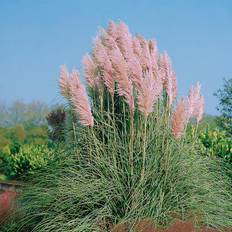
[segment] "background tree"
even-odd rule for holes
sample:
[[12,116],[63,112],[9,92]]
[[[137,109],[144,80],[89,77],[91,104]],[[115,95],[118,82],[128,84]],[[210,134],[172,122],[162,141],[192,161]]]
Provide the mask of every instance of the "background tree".
[[222,116],[219,116],[217,121],[218,121],[219,126],[225,130],[228,134],[232,136],[232,79],[224,79],[224,83],[222,88],[218,90],[217,91],[214,95],[218,97],[219,101],[219,104],[217,108],[220,111],[221,115]]
[[46,118],[49,126],[49,137],[52,141],[57,142],[61,142],[65,140],[65,136],[64,132],[65,128],[65,123],[66,113],[63,108],[64,107],[58,107],[50,112]]

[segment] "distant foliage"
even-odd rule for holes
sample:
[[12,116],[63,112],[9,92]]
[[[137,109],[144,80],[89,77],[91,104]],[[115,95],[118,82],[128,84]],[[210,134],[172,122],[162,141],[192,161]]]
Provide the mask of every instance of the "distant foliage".
[[0,103],[0,126],[5,127],[10,127],[21,124],[21,125],[30,126],[38,126],[46,124],[46,117],[49,111],[49,108],[47,104],[37,101],[31,102],[33,103],[27,103],[29,104],[20,101],[16,101],[9,105],[3,104],[5,103]]

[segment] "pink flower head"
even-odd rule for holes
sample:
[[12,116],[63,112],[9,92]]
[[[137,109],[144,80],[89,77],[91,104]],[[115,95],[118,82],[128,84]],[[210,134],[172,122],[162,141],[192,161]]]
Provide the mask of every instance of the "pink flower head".
[[85,126],[93,126],[94,122],[93,117],[91,111],[90,103],[89,102],[87,93],[83,85],[80,81],[78,72],[76,70],[72,70],[74,71],[70,74],[70,84],[71,96],[71,100],[75,109],[78,114],[80,118],[80,123]]
[[158,52],[157,48],[156,41],[152,40],[149,40],[148,43],[149,50],[150,54],[150,58],[152,71],[155,76],[158,76]]
[[143,38],[141,36],[140,41],[142,47],[143,53],[142,52],[143,59],[145,63],[145,69],[148,70],[150,71],[148,72],[152,71],[152,64],[151,55],[149,49],[149,45],[147,41]]
[[118,35],[117,25],[112,21],[109,22],[108,30],[107,31],[110,36],[115,40],[117,39]]
[[69,98],[70,93],[69,80],[69,73],[67,69],[66,65],[62,65],[61,67],[60,74],[59,84],[61,92],[61,93],[64,97]]
[[96,65],[93,61],[91,57],[87,54],[83,57],[82,63],[83,61],[84,69],[84,74],[88,84],[91,88],[96,88],[95,78],[95,74],[97,66]]
[[113,69],[111,63],[110,58],[107,53],[107,49],[102,43],[99,37],[98,39],[97,37],[93,51],[93,55],[97,63],[102,71],[103,75],[103,79],[106,86],[108,90],[112,97],[114,94],[114,84],[113,73]]
[[172,130],[173,134],[176,138],[180,138],[183,135],[184,131],[189,119],[188,112],[188,106],[187,99],[181,99],[177,104],[176,110],[172,118]]
[[197,113],[196,116],[197,114],[196,118],[198,124],[202,119],[204,114],[204,99],[202,95],[199,100]]
[[112,71],[112,66],[110,60],[110,59],[107,53],[107,49],[105,47],[102,43],[100,38],[98,37],[96,40],[95,45],[93,49],[93,55],[97,62],[100,67],[105,69],[106,70],[110,72]]
[[128,66],[128,71],[130,75],[130,78],[136,87],[136,88],[140,90],[142,87],[142,83],[143,73],[142,68],[139,61],[136,56],[132,56],[129,60],[127,64]]
[[190,92],[189,90],[188,100],[189,104],[188,109],[190,119],[192,117],[197,119],[197,122],[199,122],[202,118],[204,110],[204,99],[201,95],[200,93],[201,87],[199,82],[197,82],[196,86],[191,87]]
[[156,102],[160,95],[162,91],[162,80],[159,78],[154,78],[154,77],[151,72],[147,72],[142,80],[142,82],[141,89],[137,92],[139,92],[138,97],[138,104],[139,110],[143,113],[145,117],[148,117],[149,113],[153,112],[154,103]]
[[142,57],[143,52],[140,42],[139,38],[138,37],[134,37],[133,39],[133,43],[132,46],[133,44],[133,49],[134,53],[139,60],[142,67],[146,66],[145,65],[145,61],[143,59],[143,55]]
[[166,52],[165,53],[160,55],[158,63],[159,65],[159,74],[160,76],[163,80],[164,86],[166,90],[168,97],[168,105],[170,108],[173,102],[176,98],[177,94],[177,84],[175,72],[173,71],[170,59]]
[[133,90],[133,86],[131,80],[128,78],[127,67],[126,61],[124,60],[123,56],[118,47],[116,47],[116,48],[110,51],[110,56],[115,72],[115,78],[118,84],[118,93],[119,95],[124,97],[130,108],[130,111],[132,115],[133,115],[135,107],[134,105]]
[[103,45],[109,50],[115,49],[117,46],[116,40],[107,32],[103,29],[102,29],[99,34],[99,36],[101,39]]
[[134,55],[133,52],[133,43],[131,33],[130,33],[128,28],[126,24],[122,22],[118,25],[117,29],[118,31],[118,37],[116,41],[117,41],[118,46],[120,49],[123,55],[127,61]]
[[134,52],[139,58],[141,65],[145,71],[153,71],[153,65],[155,60],[152,60],[153,56],[154,58],[155,46],[154,48],[155,44],[151,42],[153,41],[146,41],[142,36],[138,35],[133,39],[133,44]]

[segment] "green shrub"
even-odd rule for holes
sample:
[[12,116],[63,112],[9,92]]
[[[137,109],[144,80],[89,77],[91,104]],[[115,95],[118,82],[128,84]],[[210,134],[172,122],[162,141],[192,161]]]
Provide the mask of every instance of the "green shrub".
[[7,176],[3,175],[5,174],[0,174],[0,181],[3,181],[7,180]]
[[209,155],[210,156],[216,156],[222,158],[227,162],[232,164],[232,139],[229,137],[228,136],[225,131],[215,130],[210,130],[206,129],[205,131],[200,133],[200,139],[206,149],[205,150],[205,154]]
[[36,170],[48,164],[48,162],[54,159],[54,151],[50,149],[45,145],[24,145],[22,146],[21,146],[18,153],[13,153],[6,155],[4,155],[5,163],[5,173],[10,177],[18,177],[22,175],[29,174],[33,174],[35,170]]
[[223,170],[226,176],[230,178],[232,184],[232,141],[231,137],[229,137],[227,132],[215,129],[213,130],[207,129],[199,133],[201,134],[199,136],[199,137],[202,144],[202,151],[203,155],[209,156],[211,158],[219,158],[222,160]]

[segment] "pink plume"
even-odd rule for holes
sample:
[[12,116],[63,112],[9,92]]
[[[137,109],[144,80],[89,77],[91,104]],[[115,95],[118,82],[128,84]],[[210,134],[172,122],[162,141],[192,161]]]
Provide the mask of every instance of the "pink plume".
[[184,131],[189,119],[188,112],[188,106],[187,99],[181,99],[177,104],[176,110],[172,118],[172,131],[174,135],[176,138],[180,138],[183,135]]
[[144,53],[143,55],[144,51],[143,48],[141,44],[141,37],[137,36],[135,38],[134,36],[133,42],[133,46],[134,52],[138,58],[143,69],[146,69],[146,59],[144,57]]
[[130,78],[136,87],[136,88],[140,90],[142,87],[142,81],[143,75],[142,68],[138,59],[136,58],[138,57],[132,56],[131,59],[130,58],[127,64],[128,66],[129,75],[130,73]]
[[136,37],[140,44],[140,49],[141,47],[140,54],[140,61],[142,62],[142,66],[145,71],[149,70],[150,72],[152,69],[151,55],[149,49],[149,44],[142,36],[138,35]]
[[103,29],[102,29],[99,34],[99,36],[101,39],[102,43],[107,49],[111,50],[116,48],[117,47],[116,40],[107,32]]
[[71,100],[74,106],[74,107],[80,118],[80,123],[84,125],[85,126],[93,126],[94,122],[93,117],[91,111],[90,103],[89,102],[87,93],[83,85],[80,81],[78,72],[76,70],[72,70],[74,71],[70,74],[70,82],[71,96]]
[[103,45],[100,39],[101,38],[97,38],[94,48],[93,52],[94,58],[95,58],[103,73],[103,76],[104,82],[108,90],[112,97],[114,94],[114,83],[113,74],[113,70],[109,56],[108,56],[106,47]]
[[142,52],[144,63],[145,61],[145,69],[151,71],[152,71],[152,64],[151,57],[149,49],[149,45],[147,41],[144,38],[140,37],[140,42],[142,47],[143,53]]
[[142,36],[138,35],[137,36],[133,38],[133,47],[134,53],[139,60],[143,70],[147,71],[149,70],[155,72],[153,73],[158,72],[154,69],[155,67],[155,63],[157,59],[155,59],[155,52],[156,52],[155,48],[155,44],[151,41],[146,41]]
[[204,114],[204,100],[203,96],[201,96],[198,103],[198,108],[196,116],[197,114],[196,118],[198,124],[202,119]]
[[109,22],[108,30],[107,31],[110,36],[115,40],[117,39],[118,34],[117,25],[112,21]]
[[97,38],[95,44],[95,45],[93,49],[93,55],[97,62],[100,67],[105,69],[110,72],[112,71],[112,67],[109,56],[108,56],[106,48],[105,48],[100,39],[101,38]]
[[138,37],[134,37],[133,40],[133,49],[134,53],[139,60],[142,67],[144,67],[145,63],[145,61],[141,58],[143,58],[142,55],[143,53],[142,48],[140,43],[140,39],[139,41]]
[[83,61],[84,69],[84,74],[88,84],[91,88],[95,88],[96,87],[95,78],[95,74],[97,66],[96,65],[88,54],[86,54],[83,58],[82,63]]
[[133,86],[131,81],[128,77],[127,70],[127,65],[124,59],[122,54],[119,49],[119,48],[116,47],[116,48],[110,51],[110,55],[111,59],[115,72],[115,77],[118,84],[118,93],[120,96],[124,96],[130,108],[131,114],[135,113],[134,112],[135,107],[134,105],[133,90]]
[[143,113],[145,117],[147,117],[149,113],[153,112],[153,107],[155,102],[156,102],[160,95],[162,91],[162,80],[159,78],[154,78],[154,77],[151,72],[147,72],[142,80],[142,83],[141,88],[138,92],[138,104],[139,110]]
[[122,22],[118,25],[117,29],[118,31],[118,37],[116,41],[117,41],[118,46],[120,49],[123,55],[127,61],[134,55],[133,50],[133,43],[131,33],[130,33],[128,28],[126,24]]
[[177,94],[177,84],[175,72],[173,71],[170,59],[166,52],[165,53],[160,55],[158,65],[159,63],[159,74],[163,81],[168,97],[168,105],[170,108],[173,102],[176,98]]
[[62,65],[61,67],[60,74],[59,84],[61,92],[61,93],[64,97],[69,98],[70,93],[68,92],[70,92],[69,81],[69,73],[67,69],[66,65]]
[[148,45],[150,53],[151,65],[152,71],[155,76],[158,76],[158,52],[157,48],[156,41],[152,40],[149,40],[148,43]]
[[190,91],[189,92],[188,99],[189,105],[188,109],[189,113],[189,117],[195,117],[197,120],[198,123],[202,118],[204,111],[204,99],[201,95],[200,93],[201,87],[199,82],[197,82],[196,86],[191,87]]

